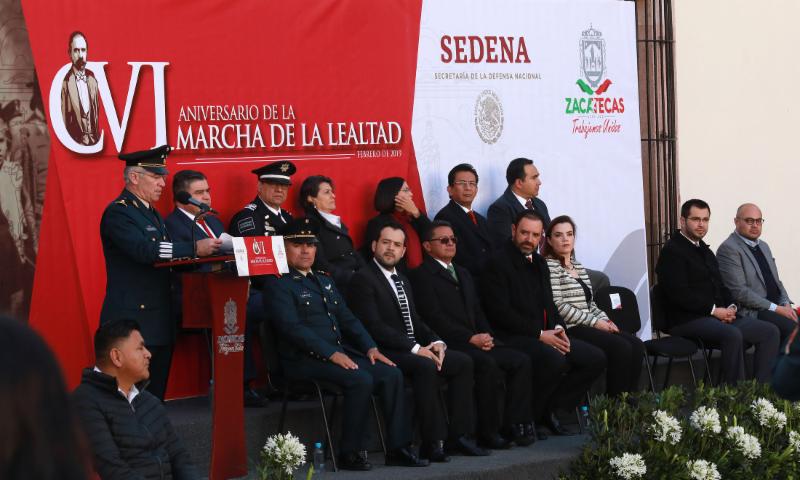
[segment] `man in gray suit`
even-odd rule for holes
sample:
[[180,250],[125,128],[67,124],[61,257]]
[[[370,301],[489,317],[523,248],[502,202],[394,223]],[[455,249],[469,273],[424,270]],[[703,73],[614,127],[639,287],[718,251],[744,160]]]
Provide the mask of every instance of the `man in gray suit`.
[[798,315],[793,309],[788,295],[779,277],[777,267],[769,246],[760,238],[764,221],[761,210],[754,204],[746,203],[738,208],[734,222],[737,229],[718,247],[717,256],[723,281],[733,295],[736,302],[740,307],[740,313],[758,318],[773,324],[780,330],[782,345],[798,323]]

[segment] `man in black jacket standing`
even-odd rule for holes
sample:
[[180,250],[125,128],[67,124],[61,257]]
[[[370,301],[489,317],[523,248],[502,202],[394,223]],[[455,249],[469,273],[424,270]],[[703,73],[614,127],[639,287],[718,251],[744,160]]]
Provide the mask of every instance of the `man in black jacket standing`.
[[500,341],[495,339],[484,313],[470,272],[452,261],[457,254],[457,238],[448,222],[436,220],[423,238],[423,248],[427,254],[422,265],[412,272],[411,277],[420,313],[453,349],[465,353],[473,359],[478,418],[478,437],[484,445],[494,448],[508,448],[508,441],[499,434],[501,419],[498,410],[498,379],[506,377],[505,418],[506,433],[517,445],[524,446],[533,443],[534,437],[530,408],[531,396],[531,364],[527,355],[505,346]]
[[115,320],[99,326],[94,338],[96,367],[84,369],[81,383],[73,394],[73,401],[94,455],[94,467],[102,479],[130,478],[191,480],[200,478],[188,453],[178,438],[159,399],[136,386],[148,379],[150,356],[137,323],[132,320]]
[[534,420],[547,427],[555,434],[567,434],[552,413],[555,408],[573,409],[597,377],[601,376],[606,366],[606,358],[601,350],[581,340],[568,337],[564,324],[553,301],[548,265],[536,251],[543,231],[543,221],[536,212],[526,210],[518,214],[512,224],[512,236],[491,258],[481,278],[481,295],[490,323],[501,341],[527,354],[533,367],[533,396],[532,407]]
[[526,210],[536,212],[542,220],[545,229],[550,224],[550,218],[546,204],[538,197],[541,184],[540,173],[532,160],[525,158],[516,158],[509,163],[506,172],[507,188],[504,192],[489,208],[487,212],[488,225],[493,237],[493,243],[498,248],[504,245],[511,236],[513,223],[518,214]]
[[723,379],[726,383],[734,383],[745,378],[744,361],[743,355],[745,342],[755,345],[754,364],[754,377],[761,382],[769,381],[773,363],[778,352],[780,335],[776,326],[753,317],[739,315],[731,293],[723,282],[716,257],[702,238],[707,234],[710,217],[710,207],[704,200],[690,199],[681,206],[680,228],[665,245],[660,254],[656,268],[658,283],[665,299],[664,304],[671,334],[697,338],[720,348]]
[[[444,451],[443,440],[448,439],[453,448],[469,455],[484,455],[466,436],[472,429],[473,406],[472,402],[473,372],[471,359],[462,353],[454,351],[445,353],[447,346],[422,320],[416,310],[410,281],[395,268],[405,252],[405,233],[398,223],[389,223],[380,230],[376,240],[372,242],[373,259],[353,276],[349,289],[348,304],[386,356],[394,362],[412,382],[424,445],[421,453],[433,462],[447,462],[449,458]],[[446,379],[449,385],[450,402],[449,431],[438,395],[440,377]]]
[[460,164],[452,168],[448,174],[448,185],[447,190],[451,201],[437,213],[435,219],[449,222],[455,235],[458,239],[459,245],[455,255],[454,262],[468,270],[474,279],[478,279],[488,257],[494,249],[492,238],[486,218],[473,210],[472,204],[478,194],[478,174],[474,167],[468,164]]

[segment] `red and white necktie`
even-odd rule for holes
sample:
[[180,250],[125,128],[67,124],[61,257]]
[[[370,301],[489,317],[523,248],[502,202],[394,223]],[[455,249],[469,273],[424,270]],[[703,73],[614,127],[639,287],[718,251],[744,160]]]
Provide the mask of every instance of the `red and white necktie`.
[[197,223],[200,227],[206,234],[209,238],[216,238],[209,226],[206,224],[205,220],[201,219],[200,218],[197,222]]

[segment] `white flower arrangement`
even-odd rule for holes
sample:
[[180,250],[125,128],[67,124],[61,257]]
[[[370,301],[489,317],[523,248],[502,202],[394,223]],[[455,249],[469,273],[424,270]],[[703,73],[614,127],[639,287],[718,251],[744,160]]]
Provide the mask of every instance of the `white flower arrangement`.
[[721,478],[716,466],[714,463],[703,460],[690,461],[687,462],[687,467],[690,477],[694,480],[720,480]]
[[726,436],[734,442],[737,449],[748,459],[755,459],[761,456],[761,446],[759,440],[754,436],[746,433],[742,427],[738,426],[729,427]]
[[789,445],[795,453],[800,453],[800,433],[793,431],[789,431]]
[[721,430],[720,416],[716,409],[704,406],[700,406],[690,415],[690,425],[703,433],[708,433],[719,434]]
[[629,480],[643,477],[647,471],[645,463],[641,455],[637,454],[624,453],[622,456],[614,457],[609,462],[612,468],[614,468],[616,474],[626,480]]
[[682,436],[682,429],[678,420],[663,410],[657,410],[652,414],[656,423],[650,427],[655,439],[660,442],[668,442],[673,445],[677,444],[680,440]]
[[782,429],[787,424],[787,417],[783,412],[779,412],[770,401],[764,398],[758,398],[751,403],[751,408],[760,424],[765,427]]
[[285,434],[277,434],[268,438],[263,448],[261,453],[263,465],[264,478],[292,478],[294,470],[306,463],[306,448],[290,431]]

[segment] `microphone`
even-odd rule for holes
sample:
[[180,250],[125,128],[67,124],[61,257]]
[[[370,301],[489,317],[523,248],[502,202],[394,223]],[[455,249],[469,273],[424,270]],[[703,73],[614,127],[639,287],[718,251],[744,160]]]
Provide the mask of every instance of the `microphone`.
[[210,212],[211,213],[218,214],[218,212],[212,208],[207,204],[199,201],[192,197],[189,193],[185,191],[180,191],[175,196],[175,200],[180,203],[185,204],[190,204],[199,208],[200,208],[201,212],[206,213]]

